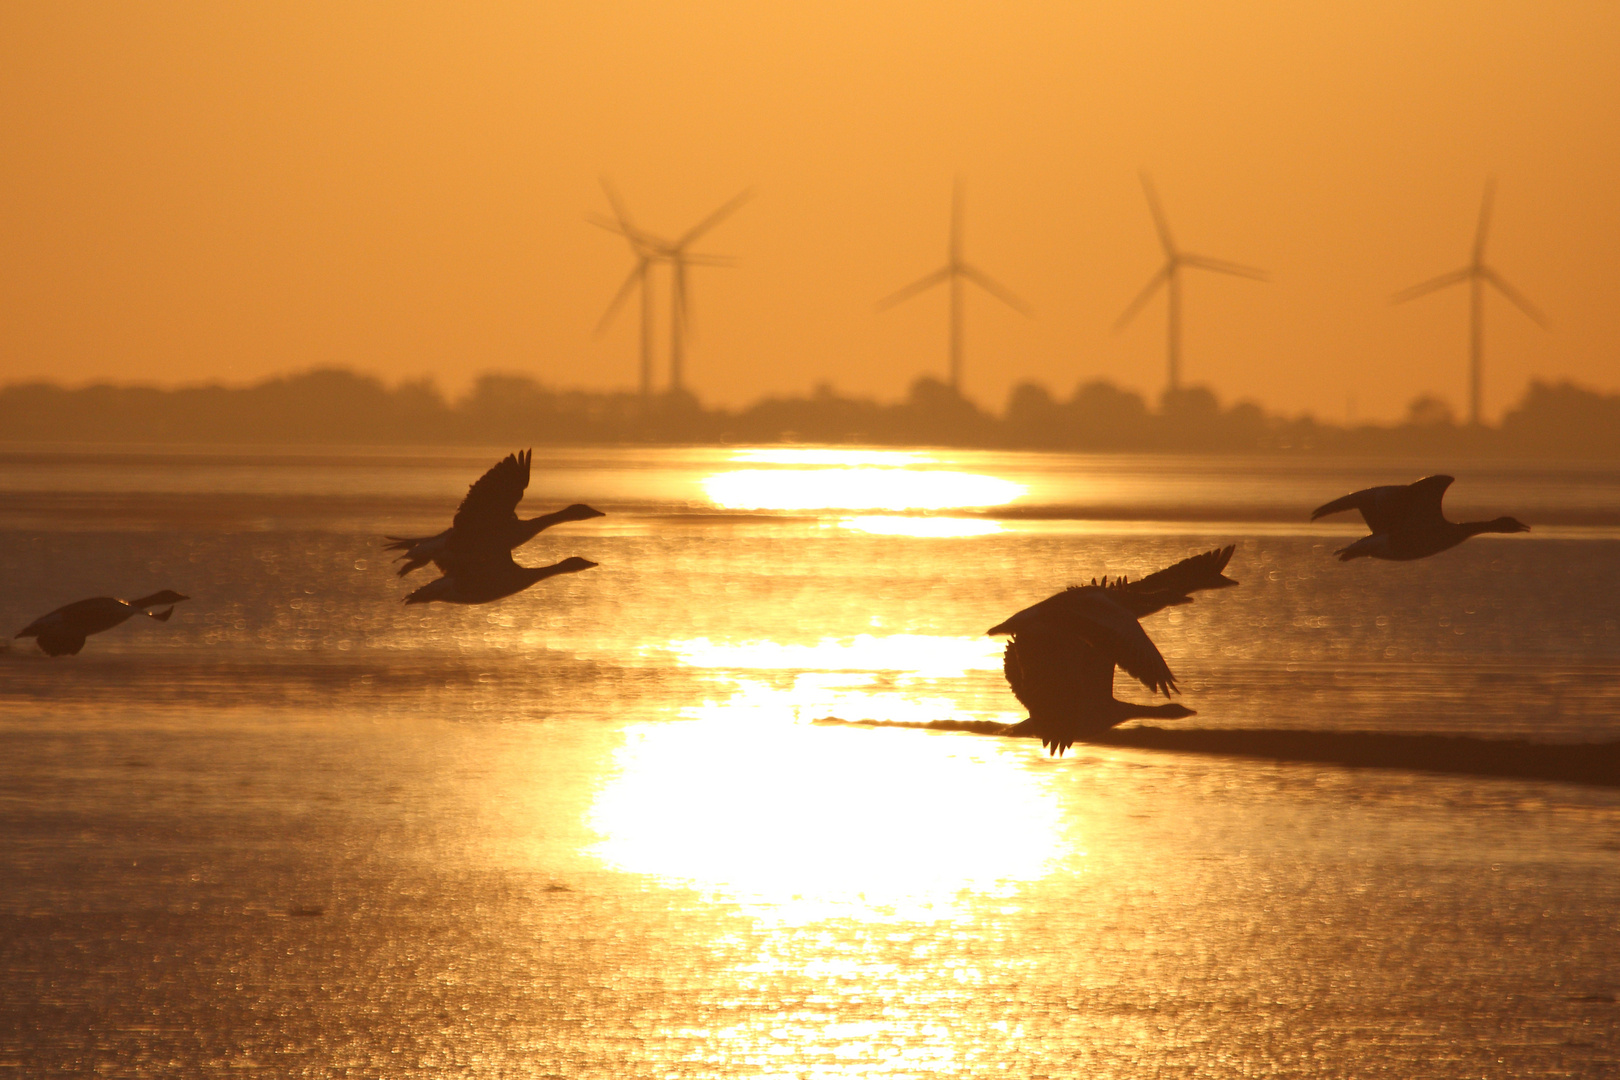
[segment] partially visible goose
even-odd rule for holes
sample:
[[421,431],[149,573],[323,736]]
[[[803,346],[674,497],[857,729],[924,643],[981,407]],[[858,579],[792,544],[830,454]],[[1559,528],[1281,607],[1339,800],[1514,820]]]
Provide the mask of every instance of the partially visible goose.
[[[484,484],[493,495],[510,496],[511,505],[504,516],[497,516],[488,523],[494,543],[503,543],[509,551],[521,546],[542,531],[557,524],[605,516],[602,512],[584,504],[574,504],[556,512],[525,520],[516,517],[515,509],[530,481],[532,449],[507,456],[485,473],[469,492]],[[399,559],[405,563],[396,573],[402,577],[431,562],[435,563],[443,574],[451,571],[446,561],[452,550],[451,537],[456,528],[452,527],[434,536],[414,538],[387,537],[391,542],[383,549],[403,551]]]
[[1447,475],[1432,475],[1408,485],[1379,486],[1355,492],[1318,507],[1311,515],[1312,522],[1327,515],[1353,509],[1360,512],[1372,534],[1334,553],[1345,562],[1362,556],[1397,561],[1413,560],[1437,554],[1481,533],[1516,533],[1529,531],[1529,527],[1511,516],[1503,516],[1487,521],[1458,523],[1446,520],[1441,509],[1442,497],[1455,478]]
[[548,577],[591,569],[598,564],[575,556],[546,567],[523,567],[511,558],[513,525],[516,521],[514,510],[528,482],[528,453],[508,456],[474,483],[455,514],[451,528],[444,536],[444,551],[434,558],[444,575],[412,592],[404,599],[407,604],[442,602],[466,604],[487,603],[521,591]]
[[1176,690],[1175,680],[1162,656],[1137,620],[1173,605],[1190,603],[1195,591],[1232,587],[1238,583],[1222,574],[1234,551],[1234,545],[1195,556],[1134,582],[1121,578],[1072,587],[1022,611],[987,632],[1013,636],[1004,653],[1004,673],[1016,697],[1029,710],[1029,718],[1004,730],[1007,735],[1039,737],[1051,754],[1063,754],[1076,740],[1101,733],[1131,718],[1184,718],[1196,712],[1178,704],[1142,705],[1113,698],[1114,667],[1118,665],[1150,690],[1169,695]]
[[[138,613],[164,623],[173,615],[173,605],[189,597],[170,590],[163,590],[131,602],[110,597],[97,597],[68,604],[37,619],[15,636],[19,638],[34,637],[40,649],[50,656],[74,655],[80,652],[86,641],[87,636],[113,628]],[[160,605],[172,605],[159,612],[145,610]]]

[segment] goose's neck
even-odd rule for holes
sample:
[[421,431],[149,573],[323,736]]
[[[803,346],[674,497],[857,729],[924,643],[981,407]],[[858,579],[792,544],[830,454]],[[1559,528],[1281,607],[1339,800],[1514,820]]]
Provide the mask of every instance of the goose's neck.
[[1488,533],[1511,533],[1521,531],[1519,523],[1510,518],[1499,518],[1494,520],[1461,523],[1453,527],[1467,537]]
[[525,540],[532,538],[540,532],[562,522],[571,520],[566,509],[542,515],[529,519],[519,519],[519,529]]
[[531,584],[568,572],[570,568],[565,567],[563,563],[559,563],[542,567],[522,568],[526,577],[530,579]]

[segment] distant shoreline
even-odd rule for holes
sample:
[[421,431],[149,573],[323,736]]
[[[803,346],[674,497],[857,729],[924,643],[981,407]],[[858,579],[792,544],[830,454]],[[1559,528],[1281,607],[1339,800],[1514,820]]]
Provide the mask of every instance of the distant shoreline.
[[1237,454],[1431,459],[1442,458],[1620,461],[1620,394],[1606,395],[1573,385],[1534,382],[1498,426],[1458,425],[1447,405],[1429,396],[1414,401],[1403,423],[1346,427],[1270,413],[1251,401],[1224,406],[1210,390],[1196,387],[1166,394],[1152,407],[1139,395],[1104,382],[1086,383],[1064,399],[1033,383],[1017,387],[1000,413],[987,411],[932,378],[919,379],[899,403],[846,397],[826,386],[805,397],[768,398],[737,410],[706,406],[690,394],[640,395],[553,389],[523,377],[485,375],[467,396],[451,402],[428,381],[387,386],[379,379],[342,370],[324,369],[239,387],[215,385],[172,388],[101,384],[71,389],[37,381],[0,387],[0,445],[62,445],[386,447],[803,444],[1174,454]]

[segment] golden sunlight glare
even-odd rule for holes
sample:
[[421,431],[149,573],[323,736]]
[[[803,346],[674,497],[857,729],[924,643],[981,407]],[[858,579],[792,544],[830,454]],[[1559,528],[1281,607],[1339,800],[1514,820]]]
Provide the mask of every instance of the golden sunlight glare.
[[829,468],[821,469],[746,469],[713,474],[702,482],[709,497],[717,506],[728,509],[806,510],[828,508],[850,509],[925,510],[1003,505],[1023,495],[1026,489],[1022,484],[992,476],[957,471],[898,468]]
[[952,637],[906,634],[879,636],[861,634],[849,639],[824,638],[813,646],[771,642],[717,643],[706,639],[672,642],[669,647],[684,665],[701,668],[731,670],[902,672],[924,678],[956,677],[975,670],[1000,671],[1003,642],[989,637]]
[[594,854],[617,869],[687,885],[748,906],[760,917],[795,925],[844,916],[930,920],[951,916],[962,891],[996,892],[1010,884],[1038,879],[1066,852],[1058,797],[1050,790],[1047,772],[1027,769],[1027,755],[986,740],[947,734],[919,738],[917,732],[824,728],[786,719],[822,693],[815,682],[784,691],[746,680],[732,697],[690,708],[688,722],[632,725],[588,817],[601,839]]
[[972,518],[896,516],[892,515],[867,515],[841,519],[838,524],[841,528],[873,535],[894,536],[909,536],[921,538],[954,538],[992,535],[1005,531],[1002,524],[992,520]]

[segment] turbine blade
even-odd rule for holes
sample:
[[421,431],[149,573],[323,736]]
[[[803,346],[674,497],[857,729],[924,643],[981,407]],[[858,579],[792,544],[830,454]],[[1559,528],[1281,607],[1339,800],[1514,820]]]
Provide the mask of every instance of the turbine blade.
[[877,302],[877,309],[880,311],[896,305],[928,289],[949,279],[954,269],[949,265],[935,271]]
[[1486,182],[1477,227],[1473,255],[1473,265],[1482,266],[1491,214],[1493,207],[1495,187],[1495,177],[1489,177]]
[[603,175],[599,180],[601,186],[623,231],[628,235],[635,230],[629,213],[624,203],[608,179]]
[[1399,304],[1426,294],[1467,280],[1473,271],[1473,267],[1465,267],[1408,288],[1394,294],[1391,298],[1392,303]]
[[1115,323],[1113,328],[1116,332],[1123,328],[1143,308],[1160,286],[1166,283],[1172,271],[1174,263],[1168,262],[1151,277],[1147,284],[1131,303]]
[[723,205],[679,237],[670,247],[677,249],[684,248],[687,244],[714,227],[752,198],[754,193],[752,189],[747,189]]
[[1160,240],[1168,258],[1175,260],[1177,254],[1167,222],[1154,187],[1147,173],[1143,171],[1139,175]]
[[1269,281],[1269,276],[1266,271],[1228,261],[1193,255],[1182,255],[1179,260],[1186,265],[1222,273],[1263,281]]
[[594,333],[599,335],[605,331],[618,311],[634,290],[639,280],[645,272],[646,260],[642,259],[631,271],[617,291],[595,328]]
[[1528,316],[1545,329],[1550,327],[1544,314],[1520,292],[1503,279],[1499,274],[1489,267],[1481,267],[1481,273],[1494,287],[1517,306]]
[[1027,316],[1033,317],[1033,310],[1030,305],[1004,286],[971,265],[965,265],[960,268],[961,273],[980,287],[1014,309]]
[[648,257],[658,250],[661,243],[658,238],[633,228],[627,228],[620,223],[600,215],[587,215],[585,219],[588,223],[626,239],[639,257]]

